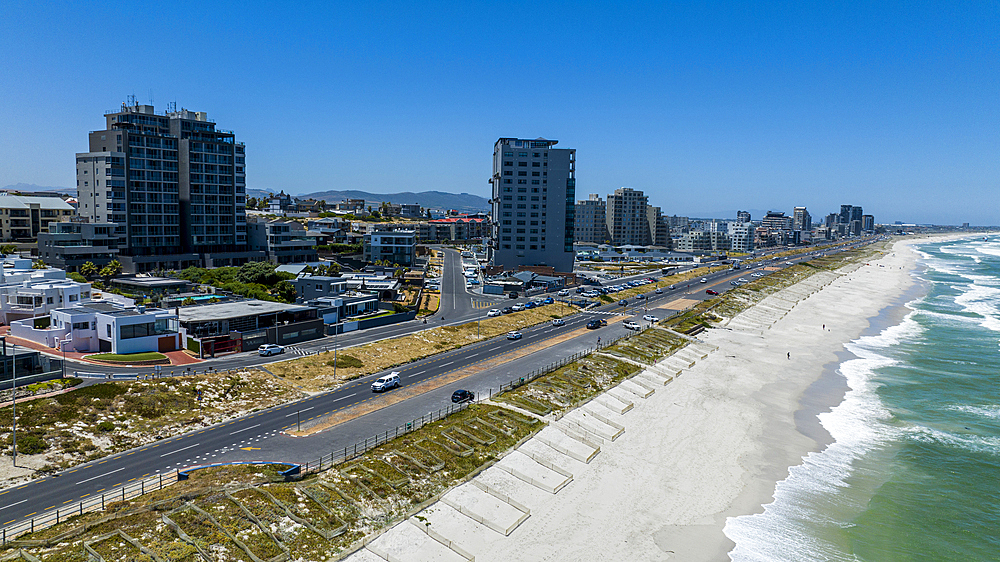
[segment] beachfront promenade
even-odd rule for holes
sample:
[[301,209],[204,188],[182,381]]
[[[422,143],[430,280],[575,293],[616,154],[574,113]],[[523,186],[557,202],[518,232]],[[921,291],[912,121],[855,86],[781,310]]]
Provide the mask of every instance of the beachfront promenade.
[[[895,304],[913,283],[910,276],[917,255],[904,240],[880,260],[847,266],[835,273],[820,272],[759,302],[721,327],[699,334],[700,341],[572,412],[531,439],[466,484],[456,487],[415,517],[400,523],[348,558],[353,561],[450,559],[503,560],[725,560],[733,545],[723,532],[727,517],[759,512],[772,496],[775,486],[807,453],[823,449],[828,439],[817,423],[797,425],[796,414],[805,400],[833,406],[842,400],[846,385],[834,372],[839,352],[869,327],[869,320]],[[829,379],[822,396],[810,396],[810,386],[821,378]]]

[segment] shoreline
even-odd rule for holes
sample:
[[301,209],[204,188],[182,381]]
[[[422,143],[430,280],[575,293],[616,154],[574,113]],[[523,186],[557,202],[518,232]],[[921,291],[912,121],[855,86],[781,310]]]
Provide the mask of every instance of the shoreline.
[[[759,513],[773,500],[776,487],[808,453],[825,449],[832,439],[816,416],[842,402],[847,390],[846,380],[836,372],[841,361],[854,357],[843,347],[897,314],[919,289],[912,274],[920,256],[909,247],[924,240],[899,240],[881,257],[828,275],[820,289],[807,295],[789,288],[772,295],[742,314],[752,319],[797,302],[772,325],[741,330],[732,319],[720,329],[708,330],[698,339],[718,349],[648,397],[635,399],[635,408],[612,419],[627,428],[619,438],[605,442],[589,465],[564,461],[562,467],[573,474],[573,480],[556,495],[543,494],[505,478],[494,466],[477,477],[530,509],[530,515],[508,537],[464,521],[447,505],[435,504],[420,514],[441,535],[482,560],[541,559],[726,560],[736,544],[722,532],[729,517]],[[372,542],[373,550],[401,546],[404,530],[392,528]],[[369,560],[364,549],[349,559]],[[817,284],[824,280],[814,276],[802,283]]]

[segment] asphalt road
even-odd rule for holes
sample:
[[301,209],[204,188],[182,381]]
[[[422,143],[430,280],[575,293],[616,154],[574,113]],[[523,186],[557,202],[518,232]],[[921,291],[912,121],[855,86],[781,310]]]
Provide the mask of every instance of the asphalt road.
[[[607,341],[627,332],[617,321],[597,330],[582,329],[591,318],[622,315],[622,306],[609,304],[565,318],[566,326],[541,325],[522,331],[523,337],[514,341],[499,337],[394,368],[400,375],[402,387],[377,396],[370,391],[370,383],[385,372],[364,377],[342,388],[314,396],[95,461],[0,492],[0,527],[79,500],[143,477],[210,462],[242,460],[268,460],[303,463],[450,404],[450,393],[457,388],[470,389],[481,395],[525,373],[594,347],[598,336]],[[650,290],[642,300],[633,300],[625,313],[640,318],[646,308],[656,308],[677,299],[700,300],[713,297],[704,292],[709,287],[722,293],[731,288],[729,281],[748,274],[748,270],[726,270],[706,276],[706,283],[696,283],[657,295]],[[377,407],[380,400],[387,406],[306,438],[293,438],[282,432],[300,423],[308,424],[333,412],[370,401]],[[462,278],[460,286],[443,283],[444,291],[456,296],[451,304],[456,324],[485,314],[485,310],[473,308]],[[213,362],[220,369],[260,363],[262,359],[253,352]],[[461,276],[460,255],[448,253],[445,277]],[[402,334],[441,324],[411,323]],[[410,390],[407,399],[392,404],[391,395]],[[414,393],[414,386],[427,383],[435,389],[426,392]],[[662,319],[678,309],[666,307],[654,313]],[[316,349],[330,344],[329,338],[313,344]],[[557,345],[544,345],[552,338],[561,338]],[[388,330],[378,332],[379,337],[391,337]],[[366,331],[364,341],[371,341],[371,331]],[[345,343],[349,336],[337,336]],[[812,258],[804,256],[791,262]]]

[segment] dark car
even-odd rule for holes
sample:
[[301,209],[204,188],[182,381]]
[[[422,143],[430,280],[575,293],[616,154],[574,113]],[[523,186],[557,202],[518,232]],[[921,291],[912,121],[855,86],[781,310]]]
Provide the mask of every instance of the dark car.
[[500,311],[504,314],[509,314],[513,312],[513,308],[509,306],[505,307]]
[[586,325],[586,329],[597,329],[601,327],[602,325],[601,321],[597,319],[589,321]]
[[469,402],[473,401],[475,397],[472,391],[460,389],[455,391],[452,395],[451,399],[453,403]]
[[628,302],[626,299],[622,299],[617,303],[621,306],[627,306]]
[[509,298],[515,299],[513,298],[518,298],[518,292],[514,291],[513,291],[508,294]]
[[644,299],[647,297],[643,294],[639,294],[634,298],[640,299]]
[[707,294],[712,295],[719,295],[719,292],[711,289],[707,289],[706,292]]

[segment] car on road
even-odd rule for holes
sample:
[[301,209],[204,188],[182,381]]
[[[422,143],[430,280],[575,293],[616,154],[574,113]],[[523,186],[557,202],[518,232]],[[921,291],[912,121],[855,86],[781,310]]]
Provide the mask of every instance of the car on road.
[[383,392],[390,389],[400,387],[400,380],[398,372],[393,372],[388,375],[379,378],[371,384],[371,388],[373,392]]
[[642,317],[643,321],[654,322],[658,322],[659,320],[656,316],[648,314]]
[[285,353],[283,352],[285,351],[284,347],[276,344],[263,344],[258,348],[258,352],[259,356],[268,356]]
[[700,283],[707,283],[707,278],[701,278]]
[[590,321],[586,324],[586,328],[589,329],[597,329],[601,327],[602,325],[601,321],[599,319],[595,319]]
[[637,299],[646,299],[646,298],[645,294],[641,294],[641,293],[637,295],[634,297]]
[[513,312],[515,312],[514,311],[513,307],[508,306],[506,307],[505,307],[500,311],[504,314],[509,314]]
[[523,304],[524,308],[525,309],[529,309],[536,308],[538,305],[534,302],[530,301]]
[[565,321],[562,319],[554,319],[551,321],[551,325],[556,327],[563,326],[565,325]]
[[624,328],[631,330],[642,330],[641,326],[638,322],[632,321],[626,321],[622,324]]
[[618,305],[622,306],[626,306],[628,305],[628,301],[625,299],[621,299],[618,303]]
[[707,289],[705,292],[710,295],[719,295],[719,292],[711,289]]
[[552,304],[554,303],[554,299],[551,297],[547,297],[541,301],[543,305],[544,304]]
[[577,287],[576,289],[576,293],[579,294],[581,294],[585,292],[587,290],[583,287]]
[[508,294],[509,298],[518,298],[518,292],[514,291],[513,291],[509,293]]
[[487,316],[490,317],[494,317],[502,315],[502,311],[499,309],[492,309],[488,311]]
[[519,332],[515,331],[511,331],[506,334],[506,338],[509,340],[518,340],[522,338],[522,334]]
[[513,306],[512,308],[514,312],[516,312],[526,310],[526,305],[524,304],[519,303],[514,305]]
[[669,290],[673,290],[676,289],[676,285],[673,284],[668,287]]
[[656,294],[662,294],[663,292],[664,291],[660,288],[656,288],[654,292]]
[[564,289],[557,292],[557,296],[568,296],[570,295],[570,291],[568,289]]
[[740,285],[736,282],[738,281],[733,280],[735,281],[730,281],[730,285],[734,287]]
[[468,390],[461,389],[455,391],[452,395],[451,399],[453,403],[470,402],[474,400],[475,396],[473,392]]

